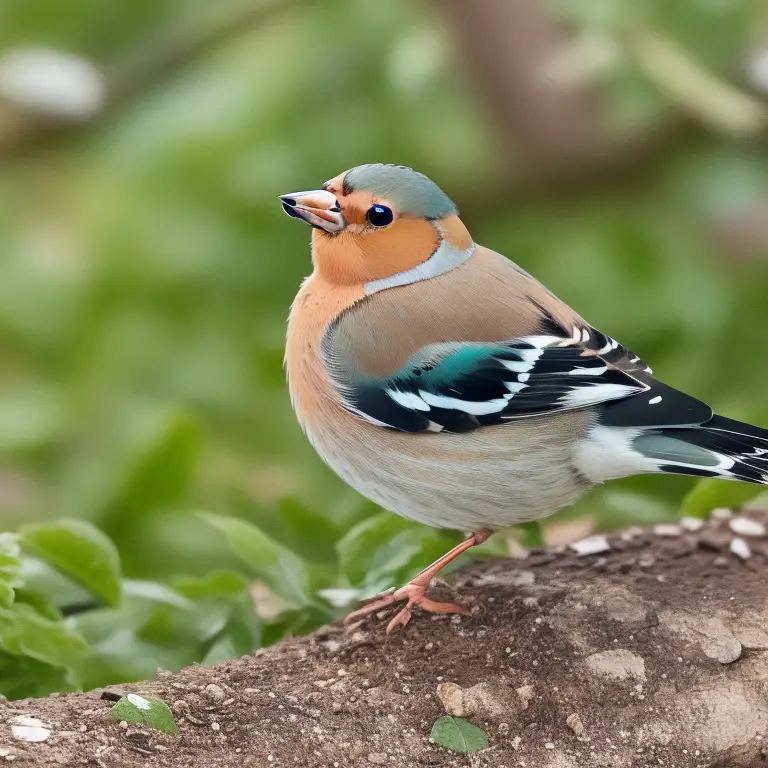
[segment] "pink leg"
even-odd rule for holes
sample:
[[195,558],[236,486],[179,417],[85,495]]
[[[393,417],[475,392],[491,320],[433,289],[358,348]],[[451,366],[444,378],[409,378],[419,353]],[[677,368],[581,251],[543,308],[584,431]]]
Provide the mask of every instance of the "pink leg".
[[379,597],[346,617],[344,623],[349,624],[402,600],[407,600],[407,605],[397,613],[387,625],[387,635],[397,626],[405,626],[410,620],[414,606],[418,606],[424,610],[434,613],[467,613],[465,609],[453,603],[437,602],[426,597],[426,592],[435,576],[450,563],[469,549],[486,541],[493,532],[487,529],[483,529],[474,533],[466,540],[458,545],[422,571],[407,584],[390,594]]

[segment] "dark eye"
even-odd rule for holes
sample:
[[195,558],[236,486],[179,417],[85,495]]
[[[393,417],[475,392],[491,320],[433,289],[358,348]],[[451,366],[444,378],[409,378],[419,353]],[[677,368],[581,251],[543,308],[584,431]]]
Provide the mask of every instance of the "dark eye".
[[382,205],[377,204],[370,207],[366,214],[367,221],[374,227],[384,227],[392,223],[394,217],[391,209]]

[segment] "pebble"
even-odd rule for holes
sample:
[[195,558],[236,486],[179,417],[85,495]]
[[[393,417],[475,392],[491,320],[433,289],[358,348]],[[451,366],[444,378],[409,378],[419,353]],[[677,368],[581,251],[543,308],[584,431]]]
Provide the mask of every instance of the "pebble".
[[653,529],[654,534],[661,537],[678,537],[682,535],[683,529],[680,525],[674,524],[656,524]]
[[761,523],[747,517],[735,517],[730,520],[729,525],[732,532],[740,536],[753,537],[761,537],[766,535],[766,527]]
[[544,745],[545,749],[552,750],[556,747],[555,746],[554,743],[550,742],[546,742]]
[[704,521],[700,518],[686,516],[681,518],[679,522],[681,527],[685,530],[691,532],[699,531],[704,525]]
[[578,713],[573,713],[566,718],[566,723],[569,728],[574,732],[577,737],[582,735],[584,733],[585,729],[581,719]]
[[605,536],[601,535],[593,535],[568,545],[578,556],[586,556],[603,552],[610,550],[610,546]]
[[516,689],[516,692],[522,704],[524,709],[527,708],[530,702],[534,697],[534,687],[531,685],[525,685]]
[[711,513],[711,518],[715,520],[724,521],[729,520],[733,515],[732,510],[727,508],[715,508]]
[[11,726],[11,733],[12,737],[18,740],[30,742],[41,742],[46,740],[52,735],[52,728],[44,723],[39,719],[35,717],[26,715],[22,715],[11,718],[8,722]]
[[732,538],[730,545],[730,552],[743,560],[748,560],[751,556],[751,551],[745,540],[739,537]]
[[643,658],[625,649],[619,648],[592,654],[585,661],[587,668],[592,672],[601,676],[617,680],[635,679],[641,681],[645,681],[645,667]]
[[460,717],[464,715],[464,703],[463,690],[458,684],[451,682],[443,682],[438,685],[436,694],[447,714],[451,716]]
[[204,689],[205,693],[208,697],[217,701],[222,701],[226,698],[226,694],[223,689],[219,686],[215,684],[207,684]]

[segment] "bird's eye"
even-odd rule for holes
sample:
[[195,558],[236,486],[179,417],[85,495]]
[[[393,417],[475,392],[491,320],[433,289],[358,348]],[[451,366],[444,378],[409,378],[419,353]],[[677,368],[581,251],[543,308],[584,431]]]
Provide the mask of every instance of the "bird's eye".
[[371,206],[366,213],[366,219],[373,227],[384,227],[392,223],[394,216],[392,211],[389,207],[378,204]]

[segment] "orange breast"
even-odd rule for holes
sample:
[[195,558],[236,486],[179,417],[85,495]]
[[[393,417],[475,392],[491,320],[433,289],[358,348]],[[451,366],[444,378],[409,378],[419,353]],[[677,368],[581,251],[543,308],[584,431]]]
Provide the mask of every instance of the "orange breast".
[[364,297],[363,285],[334,285],[316,274],[307,279],[297,295],[291,308],[288,325],[285,361],[292,403],[298,418],[305,430],[311,429],[312,425],[336,418],[351,418],[339,403],[326,374],[320,354],[320,348],[326,329],[339,314]]

